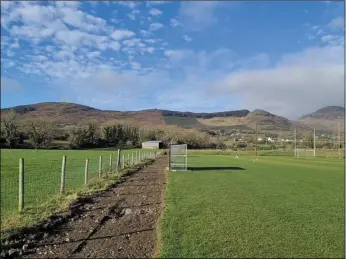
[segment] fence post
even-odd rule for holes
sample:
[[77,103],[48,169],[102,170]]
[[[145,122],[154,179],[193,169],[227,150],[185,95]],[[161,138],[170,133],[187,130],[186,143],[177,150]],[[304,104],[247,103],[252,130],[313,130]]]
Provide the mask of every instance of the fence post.
[[112,154],[110,154],[109,162],[109,166],[111,170],[112,168]]
[[124,153],[122,156],[122,169],[124,169],[125,163],[124,164],[125,160],[124,162],[125,158]]
[[21,158],[19,160],[19,212],[22,212],[24,208],[24,160],[25,159]]
[[117,158],[116,171],[120,170],[119,169],[120,163],[120,154],[121,150],[119,148],[118,151]]
[[62,162],[61,175],[61,181],[60,192],[62,195],[65,191],[66,177],[66,156],[63,156]]
[[138,161],[140,164],[141,160],[141,152],[139,150],[138,157]]
[[102,172],[102,156],[100,156],[99,159],[99,168],[98,172],[99,178],[101,178]]
[[85,175],[84,184],[87,185],[88,179],[88,169],[89,159],[86,159],[85,168]]
[[135,165],[134,164],[134,155],[132,151],[132,153],[131,156],[132,154],[131,166]]

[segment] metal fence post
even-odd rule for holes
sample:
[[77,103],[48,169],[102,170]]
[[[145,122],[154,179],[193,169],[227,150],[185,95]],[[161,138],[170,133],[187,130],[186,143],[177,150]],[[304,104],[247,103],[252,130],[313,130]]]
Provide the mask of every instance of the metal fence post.
[[87,185],[88,179],[88,169],[89,159],[86,159],[85,168],[85,175],[84,184]]
[[24,208],[24,160],[25,159],[21,158],[19,160],[19,208],[19,212],[22,212]]
[[99,166],[98,175],[100,179],[102,175],[102,156],[100,156],[99,159]]
[[60,192],[62,195],[65,191],[66,179],[66,156],[63,156],[62,162],[61,175],[61,181]]

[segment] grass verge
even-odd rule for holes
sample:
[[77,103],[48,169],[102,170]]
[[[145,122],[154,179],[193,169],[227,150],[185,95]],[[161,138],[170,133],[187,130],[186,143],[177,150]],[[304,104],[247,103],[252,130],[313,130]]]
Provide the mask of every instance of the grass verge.
[[149,159],[130,168],[126,168],[118,172],[114,170],[106,172],[102,178],[97,178],[93,179],[86,185],[82,188],[67,192],[63,195],[56,195],[47,200],[43,203],[34,207],[28,207],[21,213],[14,213],[8,216],[3,220],[1,222],[1,240],[18,233],[22,230],[39,222],[49,217],[49,216],[58,214],[63,215],[68,212],[69,205],[80,197],[86,197],[95,195],[99,192],[109,189],[121,176],[130,172],[135,172],[152,163],[155,160]]

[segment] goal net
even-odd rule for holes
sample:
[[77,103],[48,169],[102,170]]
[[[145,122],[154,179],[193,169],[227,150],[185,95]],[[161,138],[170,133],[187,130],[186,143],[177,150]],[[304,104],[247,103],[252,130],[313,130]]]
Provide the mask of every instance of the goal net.
[[187,145],[185,144],[181,144],[179,145],[170,145],[169,152],[169,169],[172,171],[183,171],[187,170]]
[[295,137],[294,146],[294,152],[296,157],[315,157],[316,155],[315,140],[315,130],[311,128],[303,126],[296,126],[294,130],[294,139]]
[[315,150],[310,148],[300,148],[296,149],[296,156],[299,157],[314,157],[315,155]]

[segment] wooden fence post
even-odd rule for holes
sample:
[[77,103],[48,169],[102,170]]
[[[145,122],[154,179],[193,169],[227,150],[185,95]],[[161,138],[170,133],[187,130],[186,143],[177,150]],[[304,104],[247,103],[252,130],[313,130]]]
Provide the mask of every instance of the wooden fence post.
[[131,166],[135,165],[134,164],[134,153],[132,151],[132,153],[131,156],[132,154]]
[[120,164],[120,155],[121,151],[122,150],[118,149],[117,159],[116,170],[117,172],[119,170]]
[[122,156],[122,169],[124,169],[125,164],[125,160],[124,162],[125,158],[124,153]]
[[22,212],[24,208],[24,160],[25,159],[21,158],[19,160],[19,212]]
[[86,159],[85,168],[85,175],[84,184],[87,185],[88,179],[88,169],[89,159]]
[[138,161],[140,164],[141,160],[141,152],[139,150],[139,158],[138,156],[139,159]]
[[102,175],[102,156],[100,156],[99,159],[99,166],[98,175],[100,179]]
[[109,166],[111,170],[112,168],[112,154],[110,154],[109,162]]
[[65,191],[66,179],[66,156],[63,156],[62,162],[61,175],[61,181],[60,192],[62,195]]

